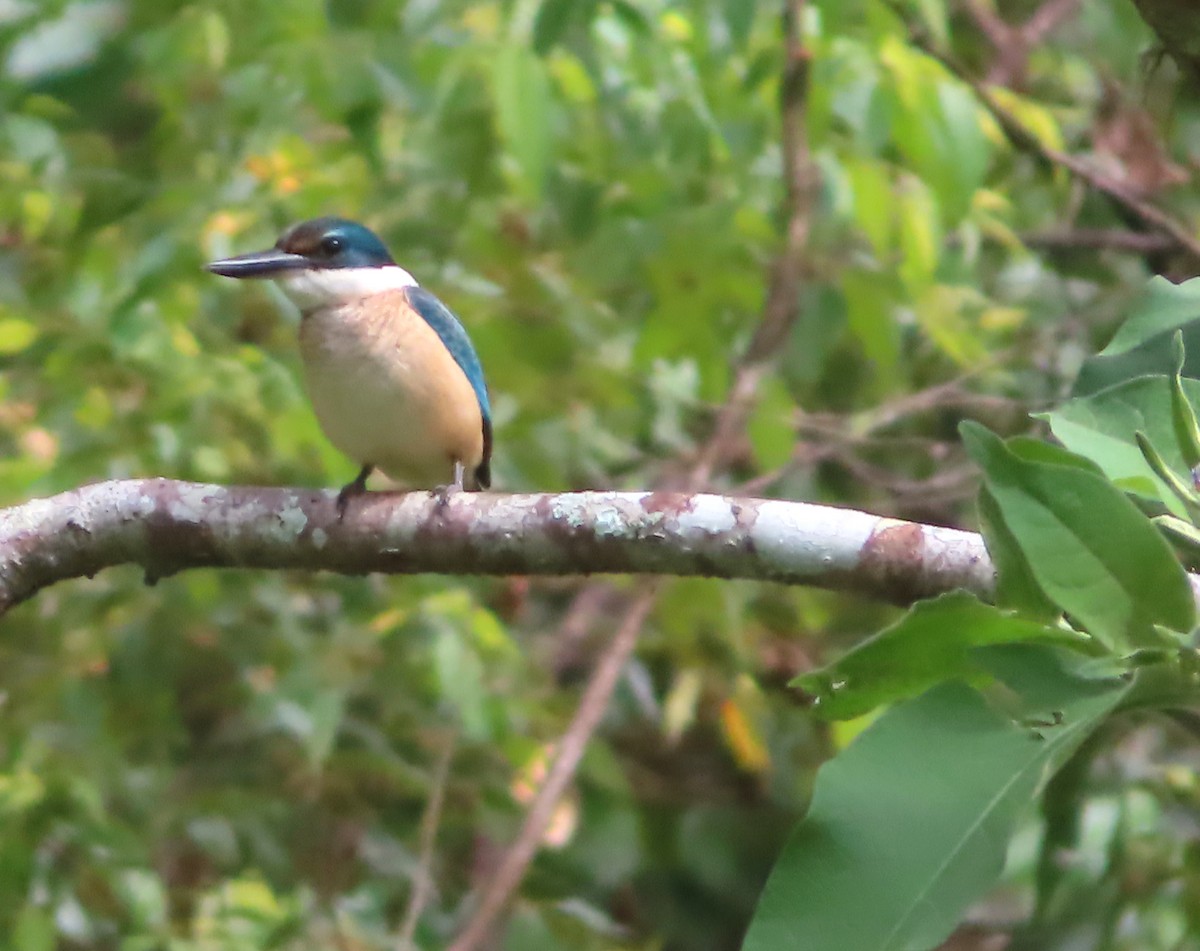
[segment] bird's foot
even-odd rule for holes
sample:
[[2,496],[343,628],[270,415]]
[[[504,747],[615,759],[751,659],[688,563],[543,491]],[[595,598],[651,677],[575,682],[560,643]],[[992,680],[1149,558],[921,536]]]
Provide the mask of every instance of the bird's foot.
[[373,465],[364,465],[354,480],[342,487],[337,496],[336,503],[339,521],[343,521],[350,499],[366,492],[366,482],[373,469]]
[[440,513],[446,508],[452,496],[464,491],[465,469],[461,462],[455,461],[454,466],[454,481],[450,484],[439,486],[433,489],[432,493],[436,501],[436,510]]
[[462,486],[454,483],[438,486],[431,491],[435,501],[436,510],[440,513],[446,508],[452,497],[458,494],[464,490]]

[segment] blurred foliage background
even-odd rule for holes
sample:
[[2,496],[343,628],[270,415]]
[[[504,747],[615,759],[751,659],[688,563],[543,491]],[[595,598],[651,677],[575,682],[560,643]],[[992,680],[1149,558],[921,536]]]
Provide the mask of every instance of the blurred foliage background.
[[[322,439],[297,381],[294,314],[270,285],[234,286],[202,272],[206,259],[270,244],[285,224],[323,213],[360,218],[383,235],[397,260],[459,313],[476,342],[494,395],[497,487],[512,491],[659,485],[693,459],[761,315],[768,272],[781,244],[781,5],[760,0],[86,0],[2,0],[0,21],[0,498],[6,505],[109,477],[151,476],[244,483],[340,486],[355,470]],[[617,579],[601,592],[600,621],[583,632],[558,628],[577,582],[442,578],[344,578],[268,572],[195,571],[149,588],[129,568],[48,590],[4,619],[0,662],[0,947],[139,949],[392,948],[421,867],[420,825],[434,785],[446,793],[430,870],[436,887],[414,935],[422,947],[441,947],[461,924],[521,813],[631,584]],[[1042,144],[1084,157],[1131,192],[1188,219],[1200,117],[1129,1],[812,0],[803,23],[811,64],[805,131],[822,186],[812,209],[798,318],[717,488],[846,504],[947,524],[973,525],[974,474],[956,444],[955,423],[970,416],[1010,434],[1033,426],[1025,414],[1061,396],[1150,273],[1184,274],[1188,263],[1119,207],[1012,143],[954,67],[982,82]],[[816,723],[786,682],[878,627],[891,609],[803,589],[685,580],[670,583],[506,927],[505,948],[735,948],[790,822],[804,811],[815,768],[850,736]],[[1088,789],[1090,869],[1062,923],[1063,936],[1127,916],[1107,947],[1167,948],[1185,898],[1200,888],[1195,835],[1146,757],[1170,738],[1141,727]],[[980,949],[1027,910],[1036,869],[1016,848],[1003,889],[954,940]]]

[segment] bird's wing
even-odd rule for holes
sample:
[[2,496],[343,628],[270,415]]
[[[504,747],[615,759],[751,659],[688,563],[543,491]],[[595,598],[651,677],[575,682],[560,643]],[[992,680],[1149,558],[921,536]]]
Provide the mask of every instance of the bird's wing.
[[486,488],[490,483],[490,458],[492,446],[492,427],[489,398],[481,364],[465,329],[452,312],[433,294],[418,286],[411,286],[404,289],[405,298],[414,311],[433,329],[464,373],[472,387],[479,403],[483,424],[484,451],[482,464],[478,468],[476,476],[481,485]]

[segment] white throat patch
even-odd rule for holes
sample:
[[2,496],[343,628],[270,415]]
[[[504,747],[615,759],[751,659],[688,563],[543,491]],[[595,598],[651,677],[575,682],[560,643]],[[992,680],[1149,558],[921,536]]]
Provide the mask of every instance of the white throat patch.
[[416,280],[405,270],[394,264],[382,267],[348,268],[318,268],[288,272],[275,279],[288,298],[302,310],[309,310],[320,307],[336,305],[367,297],[380,292],[418,285]]

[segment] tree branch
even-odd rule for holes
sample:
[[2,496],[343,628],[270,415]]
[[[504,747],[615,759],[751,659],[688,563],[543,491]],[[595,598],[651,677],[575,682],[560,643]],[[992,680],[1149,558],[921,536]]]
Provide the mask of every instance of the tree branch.
[[1167,234],[1154,232],[1141,232],[1116,229],[1103,229],[1076,228],[1023,233],[1019,237],[1023,244],[1033,249],[1074,251],[1085,250],[1111,250],[1142,255],[1163,253],[1174,250],[1178,243]]
[[967,0],[965,7],[997,53],[996,60],[988,71],[988,82],[994,85],[1024,87],[1030,51],[1079,8],[1081,0],[1046,0],[1022,25],[1014,26],[1006,22],[989,3],[982,0]]
[[51,584],[121,564],[140,564],[150,582],[187,568],[210,567],[328,570],[347,574],[412,573],[565,575],[604,572],[756,579],[850,590],[900,603],[963,586],[985,598],[992,592],[992,569],[979,535],[809,503],[669,492],[585,492],[554,495],[456,494],[444,502],[430,493],[371,493],[356,499],[340,522],[331,491],[222,486],[152,479],[104,482],[0,511],[0,610],[5,610]]
[[643,625],[659,593],[660,582],[644,586],[627,611],[611,643],[601,658],[585,689],[570,726],[559,743],[548,772],[524,819],[520,833],[505,853],[487,888],[482,891],[479,905],[462,931],[451,945],[449,951],[469,951],[482,945],[491,935],[496,920],[517,888],[541,843],[542,837],[561,796],[574,775],[589,742],[607,709],[609,700],[636,645]]
[[910,21],[898,0],[884,0],[905,25],[912,42],[970,87],[980,104],[992,115],[1013,147],[1040,160],[1048,166],[1064,168],[1095,191],[1103,195],[1116,206],[1151,229],[1170,238],[1176,247],[1194,259],[1200,260],[1200,241],[1193,232],[1192,226],[1175,218],[1151,202],[1134,193],[1126,184],[1075,155],[1060,150],[1044,142],[999,100],[988,85],[971,75],[970,71],[948,50],[941,47],[918,25]]

